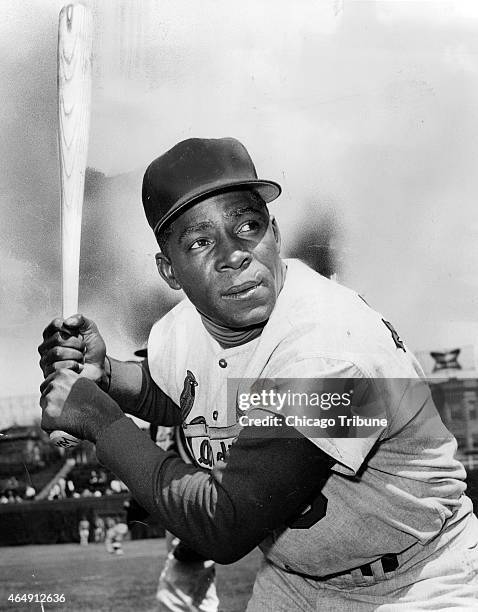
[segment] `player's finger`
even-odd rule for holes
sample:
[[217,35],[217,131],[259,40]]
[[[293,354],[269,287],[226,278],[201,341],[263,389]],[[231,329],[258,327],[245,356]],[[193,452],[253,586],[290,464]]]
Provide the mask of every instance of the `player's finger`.
[[56,371],[68,369],[80,374],[84,368],[83,364],[77,361],[67,360],[56,362],[44,367],[44,375],[48,376]]
[[83,352],[72,348],[57,346],[51,349],[42,355],[41,362],[44,365],[49,365],[55,362],[60,361],[70,360],[82,362],[83,360]]
[[42,396],[43,396],[47,395],[50,390],[51,390],[53,381],[56,375],[56,371],[46,377],[44,381],[41,383],[40,388],[40,392]]
[[53,319],[49,324],[43,331],[43,339],[45,339],[52,335],[61,329],[63,325],[63,319],[62,319],[58,317],[58,318]]
[[80,362],[73,360],[66,360],[62,361],[53,363],[50,367],[55,371],[64,369],[68,369],[73,371],[77,373],[81,373],[84,368],[84,364]]
[[83,354],[79,352],[62,354],[59,355],[57,350],[51,349],[57,353],[54,357],[49,353],[42,356],[39,363],[41,369],[45,377],[46,377],[56,371],[64,369],[71,369],[78,373],[80,373],[83,369]]
[[82,336],[76,336],[70,335],[66,336],[58,331],[46,339],[40,344],[38,348],[38,352],[42,355],[55,346],[59,346],[76,349],[76,350],[83,351],[85,346]]

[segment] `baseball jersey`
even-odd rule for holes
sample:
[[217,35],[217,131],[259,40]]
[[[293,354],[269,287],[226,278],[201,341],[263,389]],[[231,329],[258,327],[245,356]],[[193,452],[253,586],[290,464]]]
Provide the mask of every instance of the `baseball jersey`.
[[186,299],[153,326],[148,345],[148,360],[152,379],[181,410],[181,423],[178,443],[182,458],[210,470],[218,461],[227,461],[227,452],[241,429],[237,399],[258,380],[336,379],[380,381],[381,419],[368,435],[341,437],[317,434],[317,428],[304,427],[298,422],[297,429],[336,462],[320,495],[325,510],[321,519],[300,529],[287,527],[277,530],[261,544],[262,551],[271,561],[290,570],[313,575],[326,575],[362,565],[383,555],[402,551],[417,542],[425,545],[440,532],[445,522],[458,521],[471,511],[471,501],[463,495],[465,471],[455,458],[456,442],[440,421],[426,385],[420,384],[421,368],[390,323],[372,309],[354,292],[321,276],[297,260],[287,260],[286,279],[270,318],[259,337],[239,347],[223,349],[205,329],[196,308]]

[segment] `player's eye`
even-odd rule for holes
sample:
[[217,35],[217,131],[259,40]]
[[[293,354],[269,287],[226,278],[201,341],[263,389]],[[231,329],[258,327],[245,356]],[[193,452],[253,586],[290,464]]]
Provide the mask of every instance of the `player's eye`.
[[206,238],[200,238],[196,240],[189,246],[189,250],[195,250],[208,245],[210,244],[210,240]]
[[260,228],[260,223],[254,220],[250,220],[241,225],[237,231],[237,233],[244,233],[256,231]]

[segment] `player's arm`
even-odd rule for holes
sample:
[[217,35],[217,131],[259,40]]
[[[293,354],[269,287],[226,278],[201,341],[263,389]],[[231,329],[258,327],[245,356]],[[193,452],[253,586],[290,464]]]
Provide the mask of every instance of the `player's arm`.
[[90,381],[81,378],[69,369],[51,376],[42,385],[43,428],[48,430],[58,428],[96,443],[98,460],[125,482],[138,502],[151,514],[158,514],[164,526],[201,555],[221,563],[231,563],[242,557],[256,546],[272,531],[295,519],[318,494],[333,461],[299,433],[283,424],[276,427],[246,427],[232,446],[226,463],[221,461],[209,472],[183,462],[175,453],[162,451],[128,418],[111,398]]
[[109,396],[115,400],[124,412],[137,417],[149,423],[166,426],[178,425],[181,420],[179,407],[156,385],[151,376],[147,359],[141,362],[127,361],[121,361],[108,357],[106,361],[106,368],[109,373],[108,377],[109,383],[106,390]]
[[147,362],[120,361],[108,356],[105,343],[95,323],[82,315],[75,315],[64,321],[58,318],[53,320],[43,331],[43,341],[38,348],[41,357],[40,364],[45,378],[61,369],[69,369],[93,381],[116,401],[124,412],[138,417],[148,422],[169,426],[177,424],[179,419],[179,410],[169,397],[151,379]]

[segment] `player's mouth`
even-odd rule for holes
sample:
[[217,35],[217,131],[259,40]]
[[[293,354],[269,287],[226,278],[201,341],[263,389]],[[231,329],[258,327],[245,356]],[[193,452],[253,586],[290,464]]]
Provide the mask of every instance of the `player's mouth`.
[[257,290],[262,285],[262,281],[250,281],[245,283],[244,283],[230,287],[222,296],[225,299],[241,300],[246,299],[253,297]]

